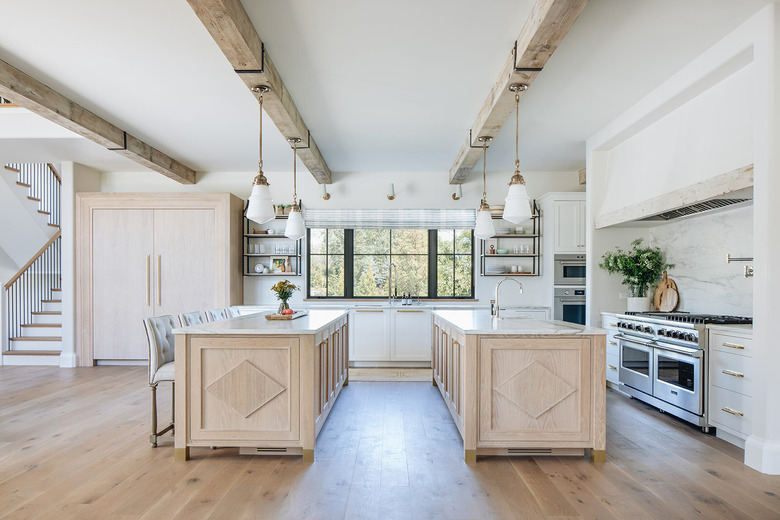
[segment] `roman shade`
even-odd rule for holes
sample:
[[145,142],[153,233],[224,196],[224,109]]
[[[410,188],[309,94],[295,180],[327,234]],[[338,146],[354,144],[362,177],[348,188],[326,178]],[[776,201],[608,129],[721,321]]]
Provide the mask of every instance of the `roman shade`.
[[473,228],[475,224],[475,211],[471,209],[305,209],[306,228],[367,229],[450,229]]

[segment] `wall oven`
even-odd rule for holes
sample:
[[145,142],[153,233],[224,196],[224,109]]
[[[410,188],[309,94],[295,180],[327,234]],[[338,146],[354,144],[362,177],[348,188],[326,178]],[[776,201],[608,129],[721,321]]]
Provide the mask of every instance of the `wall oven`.
[[585,314],[586,304],[585,289],[556,287],[554,290],[554,319],[574,323],[585,325]]
[[586,285],[586,259],[585,255],[569,254],[559,254],[554,256],[554,285]]

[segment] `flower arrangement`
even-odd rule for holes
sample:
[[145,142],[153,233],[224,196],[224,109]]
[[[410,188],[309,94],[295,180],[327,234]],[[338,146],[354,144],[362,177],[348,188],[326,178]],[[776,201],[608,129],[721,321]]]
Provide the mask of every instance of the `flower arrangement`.
[[299,290],[300,288],[288,280],[285,279],[278,282],[270,289],[275,292],[277,297],[281,302],[279,309],[280,315],[284,309],[289,309],[288,300],[292,295],[295,290]]
[[632,248],[627,253],[618,247],[614,252],[606,252],[602,257],[602,261],[598,266],[610,273],[619,273],[625,276],[622,283],[630,287],[634,297],[645,297],[649,286],[659,280],[663,271],[675,265],[666,263],[663,253],[659,248],[647,247],[642,247],[643,239],[639,238],[631,243]]

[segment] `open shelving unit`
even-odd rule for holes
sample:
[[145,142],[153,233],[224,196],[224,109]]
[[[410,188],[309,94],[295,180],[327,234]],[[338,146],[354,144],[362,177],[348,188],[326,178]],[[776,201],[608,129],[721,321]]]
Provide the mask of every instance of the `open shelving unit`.
[[[284,236],[284,226],[279,224],[287,220],[287,215],[277,215],[273,220],[261,225],[244,218],[243,251],[243,276],[264,276],[281,277],[300,276],[302,272],[302,252],[303,238],[294,241]],[[280,271],[273,270],[272,259],[280,259],[289,264],[290,270]],[[254,270],[257,263],[269,268],[270,272],[266,273],[259,273]],[[275,230],[272,234],[267,233],[268,230]]]
[[[540,257],[541,219],[539,210],[535,200],[533,206],[533,214],[529,220],[522,225],[531,233],[511,233],[497,234],[487,240],[482,240],[480,259],[480,275],[485,276],[540,276]],[[500,265],[505,266],[513,265],[506,261],[510,260],[523,267],[523,271],[507,271],[498,273],[488,272],[488,266]],[[508,228],[513,230],[520,226],[502,220],[501,215],[493,215],[493,219],[505,223]],[[488,247],[492,242],[497,250],[506,249],[510,252],[504,254],[490,253]],[[529,246],[528,252],[515,252],[515,247]]]

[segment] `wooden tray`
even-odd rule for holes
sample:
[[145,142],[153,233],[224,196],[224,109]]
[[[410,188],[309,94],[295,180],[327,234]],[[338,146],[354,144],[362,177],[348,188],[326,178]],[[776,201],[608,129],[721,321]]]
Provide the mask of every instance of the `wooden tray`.
[[302,310],[304,311],[299,311],[292,314],[287,315],[271,314],[266,314],[265,317],[268,320],[290,320],[294,319],[299,318],[308,314],[308,310]]

